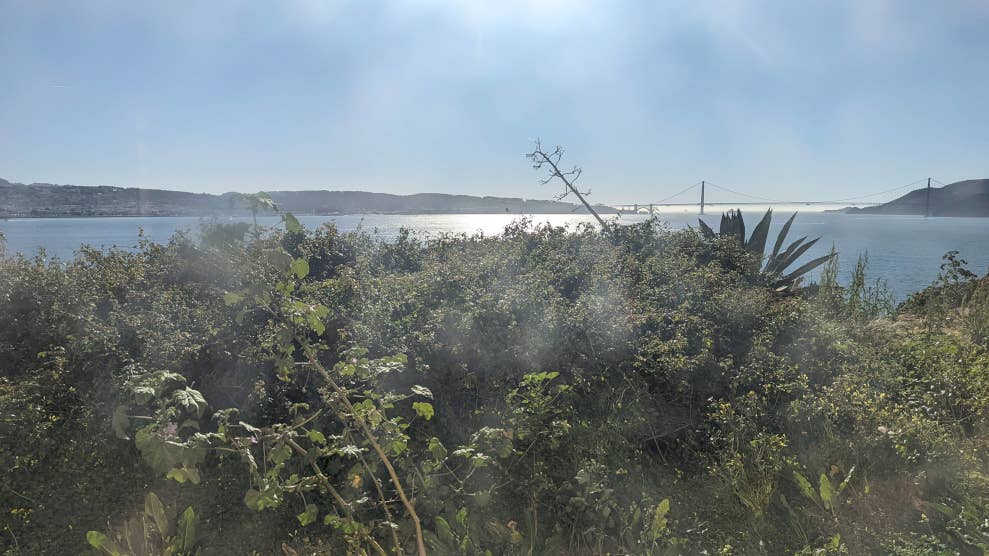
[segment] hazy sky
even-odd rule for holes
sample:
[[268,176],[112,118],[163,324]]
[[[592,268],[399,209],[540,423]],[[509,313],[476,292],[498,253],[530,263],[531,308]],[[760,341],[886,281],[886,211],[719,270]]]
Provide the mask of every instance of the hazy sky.
[[393,193],[444,192],[549,198],[558,188],[538,185],[538,176],[523,157],[533,138],[567,147],[567,161],[584,167],[583,183],[597,203],[659,200],[703,178],[762,197],[832,200],[896,186],[930,175],[944,182],[989,176],[989,0],[902,1],[858,0],[816,2],[477,0],[151,2],[0,0],[0,176],[13,181],[145,186],[212,192],[287,189],[360,189]]

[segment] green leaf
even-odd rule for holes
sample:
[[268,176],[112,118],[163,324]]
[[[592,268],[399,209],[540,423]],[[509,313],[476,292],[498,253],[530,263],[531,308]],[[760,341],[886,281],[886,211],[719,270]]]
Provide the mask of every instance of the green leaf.
[[930,505],[943,515],[950,519],[957,517],[958,513],[953,509],[945,504],[937,503],[930,503]]
[[103,548],[106,544],[109,539],[106,535],[100,532],[96,531],[88,531],[86,535],[87,541],[93,548]]
[[259,504],[260,494],[258,490],[254,489],[249,489],[245,494],[243,500],[246,506],[251,509],[257,511],[259,510]]
[[244,300],[245,296],[244,294],[233,292],[226,292],[223,297],[224,303],[228,306],[232,306],[236,305],[240,303]]
[[155,493],[151,492],[146,496],[145,503],[145,514],[151,517],[155,524],[161,537],[164,538],[169,536],[170,523],[165,512],[164,506]]
[[668,521],[666,517],[670,508],[670,502],[668,498],[662,500],[657,506],[655,510],[651,531],[654,540],[660,539],[666,532]]
[[448,522],[442,516],[436,516],[435,520],[436,528],[436,534],[440,541],[448,545],[455,545],[455,539],[453,535],[452,530]]
[[245,429],[248,432],[255,435],[259,435],[263,433],[262,429],[261,429],[243,421],[238,421],[238,425]]
[[[177,373],[166,371],[158,371],[142,381],[141,386],[149,387],[153,389],[154,397],[160,398],[166,394],[178,388],[185,386],[186,382],[185,377]],[[139,389],[135,387],[135,395]]]
[[292,457],[293,452],[291,447],[286,443],[281,443],[270,451],[268,455],[270,461],[271,461],[277,465],[286,461]]
[[299,258],[293,260],[290,267],[292,273],[293,273],[300,279],[305,278],[309,274],[310,270],[310,266],[307,260],[303,258]]
[[431,403],[425,402],[414,402],[412,406],[416,413],[427,420],[429,420],[433,417],[434,413],[434,409]]
[[423,396],[433,400],[433,395],[430,389],[424,386],[419,385],[415,385],[411,387],[411,391],[415,394]]
[[184,468],[174,468],[168,471],[166,475],[166,479],[172,479],[180,483],[189,482],[193,484],[198,484],[202,481],[198,469],[194,467],[188,468],[182,467]]
[[112,428],[117,438],[129,440],[130,438],[126,431],[129,429],[130,423],[125,406],[117,406],[113,414],[111,421]]
[[139,405],[144,405],[151,401],[155,397],[156,393],[154,388],[149,386],[137,386],[132,389],[132,394],[135,402]]
[[307,437],[313,442],[317,444],[324,445],[326,444],[326,440],[325,435],[321,431],[315,430],[309,430],[307,433]]
[[198,519],[191,505],[183,512],[178,521],[177,540],[177,546],[180,552],[189,552],[195,547],[198,524]]
[[285,225],[286,231],[290,233],[301,233],[303,228],[299,220],[291,213],[287,212],[282,215],[282,219]]
[[315,311],[311,311],[306,318],[306,322],[310,328],[318,335],[322,335],[325,331],[325,325],[319,312]]
[[163,439],[150,427],[145,427],[135,432],[135,444],[145,462],[158,473],[165,474],[177,467],[193,468],[205,461],[206,449],[198,446],[192,446]]
[[318,510],[316,505],[312,504],[307,504],[304,511],[296,516],[297,519],[303,527],[315,522],[318,516]]
[[818,503],[821,501],[808,479],[795,470],[793,473],[795,481],[803,494],[813,502]]
[[271,249],[266,252],[267,259],[272,266],[277,269],[283,271],[290,271],[292,263],[294,259],[287,253],[283,250],[279,249]]
[[407,441],[403,439],[396,439],[390,443],[390,450],[393,455],[399,455],[405,451],[407,447]]
[[819,485],[820,497],[826,510],[832,508],[834,493],[833,488],[830,480],[825,473],[821,473],[819,480]]
[[107,535],[97,531],[88,531],[86,535],[87,542],[94,548],[101,550],[112,556],[123,556],[116,544],[107,537]]
[[837,492],[839,496],[848,485],[852,477],[855,470],[854,464],[849,470],[845,478],[841,483],[838,488]]
[[446,460],[447,455],[447,451],[440,441],[437,437],[433,437],[428,441],[427,448],[431,455],[438,461]]
[[195,415],[197,419],[201,418],[208,407],[208,405],[202,394],[199,391],[186,387],[184,389],[176,390],[172,395],[173,402],[189,414]]

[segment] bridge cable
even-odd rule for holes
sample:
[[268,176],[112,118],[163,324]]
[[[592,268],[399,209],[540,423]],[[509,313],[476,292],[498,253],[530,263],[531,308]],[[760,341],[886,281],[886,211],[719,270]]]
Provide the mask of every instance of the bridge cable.
[[659,205],[664,203],[664,202],[676,197],[691,190],[692,189],[697,187],[701,182],[699,181],[694,184],[682,190],[659,201],[650,204]]
[[[822,204],[834,203],[835,204],[869,198],[901,190],[918,184],[923,182],[928,178],[923,178],[906,184],[873,193],[834,200],[826,201],[787,201],[756,196],[744,193],[707,181],[706,184],[721,190],[755,200],[765,202],[787,204],[815,203]],[[656,205],[660,205],[699,186],[702,182],[698,182],[678,192],[652,204]],[[931,178],[932,182],[938,183],[942,186],[948,185],[936,179]],[[719,201],[708,203],[709,204],[731,204]]]
[[829,201],[827,202],[838,203],[862,199],[876,196],[892,192],[916,185],[916,184],[924,182],[927,178],[923,178],[904,185],[870,194]]
[[[728,192],[745,197],[759,201],[777,203],[787,203],[787,201],[780,200],[754,196],[730,189],[726,187],[716,184],[710,181],[707,181],[706,184],[722,190]],[[720,203],[723,204],[729,204],[727,203]]]

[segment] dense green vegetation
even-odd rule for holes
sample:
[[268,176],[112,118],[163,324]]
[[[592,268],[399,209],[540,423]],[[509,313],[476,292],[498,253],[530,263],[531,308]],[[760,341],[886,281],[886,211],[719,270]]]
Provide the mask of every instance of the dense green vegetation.
[[599,231],[513,225],[498,237],[456,236],[421,241],[409,233],[390,243],[327,228],[305,231],[288,215],[283,229],[253,234],[243,226],[206,226],[198,237],[176,236],[167,246],[143,242],[135,252],[82,250],[72,262],[0,255],[0,465],[5,471],[0,488],[0,551],[7,554],[416,554],[418,538],[434,554],[983,554],[989,544],[989,422],[988,285],[965,273],[957,256],[947,260],[940,285],[909,301],[897,316],[883,288],[867,284],[863,261],[848,287],[837,286],[835,258],[827,259],[819,285],[783,287],[742,237],[695,230],[672,231],[655,222]]

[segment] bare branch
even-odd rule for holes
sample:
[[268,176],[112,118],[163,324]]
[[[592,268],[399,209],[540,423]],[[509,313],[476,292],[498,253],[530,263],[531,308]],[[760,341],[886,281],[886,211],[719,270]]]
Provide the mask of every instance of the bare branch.
[[560,146],[556,146],[552,152],[548,153],[543,150],[540,140],[536,139],[534,143],[533,151],[525,155],[532,161],[533,169],[540,170],[545,166],[550,167],[547,177],[540,179],[540,184],[544,185],[558,178],[564,185],[564,192],[555,198],[560,201],[571,193],[575,194],[587,210],[593,215],[604,230],[608,229],[607,224],[585,199],[584,196],[590,194],[590,189],[584,194],[573,185],[581,177],[582,169],[576,165],[566,172],[560,170],[559,165],[565,151]]

